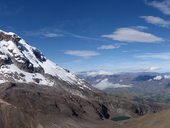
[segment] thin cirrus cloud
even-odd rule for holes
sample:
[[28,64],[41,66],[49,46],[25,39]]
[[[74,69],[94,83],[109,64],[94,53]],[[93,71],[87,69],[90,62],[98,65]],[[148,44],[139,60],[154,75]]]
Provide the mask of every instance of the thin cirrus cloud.
[[119,45],[102,45],[96,49],[105,50],[116,49],[120,47]]
[[46,37],[52,38],[56,37],[60,37],[65,36],[63,34],[53,33],[44,33],[43,35]]
[[151,16],[140,16],[140,18],[144,19],[146,22],[151,24],[163,27],[169,28],[170,26],[170,21],[164,19],[159,17]]
[[149,2],[146,0],[146,4],[151,6],[159,10],[163,13],[167,15],[170,15],[170,0],[166,0],[160,1],[156,0]]
[[101,38],[98,38],[86,36],[73,33],[63,30],[59,29],[55,27],[46,27],[44,28],[39,30],[29,31],[23,31],[23,33],[27,36],[33,36],[38,37],[36,36],[41,37],[51,38],[62,37],[70,37],[80,39],[94,41],[107,41]]
[[68,50],[63,53],[65,54],[75,56],[86,58],[88,58],[100,55],[101,54],[95,51],[85,50]]
[[137,55],[135,56],[136,58],[145,59],[153,59],[166,60],[170,61],[170,52],[163,52],[161,53],[146,53],[141,55]]
[[149,66],[151,67],[147,67],[139,69],[136,71],[145,72],[153,72],[158,71],[162,68],[154,66]]
[[38,31],[26,31],[22,32],[27,36],[31,36],[40,37],[53,38],[66,36],[64,34],[57,32],[50,31],[52,32],[48,31],[40,30]]
[[130,42],[146,43],[156,43],[164,41],[164,39],[155,35],[154,35],[150,33],[144,32],[134,28],[119,28],[111,34],[103,35],[101,36],[103,37],[118,41],[127,42],[131,43]]

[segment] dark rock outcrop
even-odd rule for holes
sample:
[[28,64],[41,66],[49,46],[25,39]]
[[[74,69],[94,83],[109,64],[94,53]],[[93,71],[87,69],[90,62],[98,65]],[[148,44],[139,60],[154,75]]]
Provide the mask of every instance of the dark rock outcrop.
[[0,41],[4,40],[7,41],[12,41],[16,43],[21,40],[21,38],[15,34],[11,35],[5,34],[4,32],[0,32]]

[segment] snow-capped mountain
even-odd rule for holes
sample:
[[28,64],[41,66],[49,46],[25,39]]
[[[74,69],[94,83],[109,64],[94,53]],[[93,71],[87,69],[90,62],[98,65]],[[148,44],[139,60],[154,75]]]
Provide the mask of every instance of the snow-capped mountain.
[[80,79],[75,75],[71,73],[69,72],[71,71],[62,68],[57,65],[53,62],[46,58],[39,50],[34,47],[30,46],[26,41],[14,33],[10,32],[7,32],[0,30],[0,83],[11,82],[29,83],[33,83],[43,85],[55,86],[57,84],[61,84],[66,83],[70,85],[79,85],[77,86],[81,89],[87,88],[85,89],[90,89],[84,81]]
[[[67,70],[60,67],[45,57],[40,51],[26,43],[25,41],[14,33],[1,31],[0,32],[0,100],[0,128],[31,128],[48,128],[57,127],[64,128],[68,127],[77,128],[84,128],[84,126],[96,127],[100,127],[102,123],[104,127],[108,124],[105,123],[111,122],[111,128],[113,121],[110,120],[113,115],[121,115],[125,113],[129,115],[136,116],[143,115],[150,112],[160,110],[148,104],[140,106],[140,111],[138,111],[138,103],[120,97],[107,95],[88,85],[84,80],[80,79],[75,75],[71,73]],[[109,84],[110,87],[110,81],[108,79],[101,81],[101,86],[104,84]],[[100,74],[106,74],[106,72],[100,72]],[[38,85],[49,85],[47,86],[36,86]],[[118,84],[113,87],[121,86]]]

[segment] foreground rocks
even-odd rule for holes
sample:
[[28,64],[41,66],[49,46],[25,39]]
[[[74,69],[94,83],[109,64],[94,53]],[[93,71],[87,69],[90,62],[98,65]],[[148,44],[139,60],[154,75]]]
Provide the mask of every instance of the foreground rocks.
[[[128,100],[108,97],[106,95],[98,93],[91,95],[87,94],[87,95],[83,93],[84,97],[73,94],[53,87],[22,84],[11,83],[7,83],[0,86],[0,127],[3,128],[96,128],[103,128],[106,126],[109,128],[117,125],[116,123],[110,120],[112,116],[117,115],[123,113],[131,116],[132,117],[136,117],[140,114],[136,113],[135,114],[137,107],[139,104],[128,101]],[[142,111],[151,112],[151,108],[145,108],[141,107],[140,110]]]

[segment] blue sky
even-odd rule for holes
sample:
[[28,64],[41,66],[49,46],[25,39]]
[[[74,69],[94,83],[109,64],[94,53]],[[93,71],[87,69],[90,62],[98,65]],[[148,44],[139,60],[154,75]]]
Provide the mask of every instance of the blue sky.
[[0,26],[2,30],[15,32],[22,37],[28,42],[39,49],[49,58],[61,66],[69,69],[72,71],[99,70],[98,69],[115,71],[116,72],[139,71],[152,71],[169,72],[170,66],[169,64],[170,60],[170,39],[169,35],[170,29],[170,0],[102,0],[28,0],[30,1],[22,0],[0,0]]

